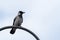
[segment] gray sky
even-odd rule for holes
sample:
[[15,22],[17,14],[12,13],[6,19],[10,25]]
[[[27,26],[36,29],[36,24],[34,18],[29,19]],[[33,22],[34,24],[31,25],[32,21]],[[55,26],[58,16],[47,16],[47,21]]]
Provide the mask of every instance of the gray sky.
[[[24,27],[32,31],[42,40],[60,40],[60,30],[59,32],[60,28],[60,0],[0,0],[0,28],[1,28],[5,26],[12,25],[13,24],[13,20],[14,18],[17,14],[19,10],[21,10],[25,12],[27,12],[23,15],[24,21],[22,25]],[[11,29],[7,29],[5,30],[0,32],[0,39],[3,40],[35,40],[35,38],[33,36],[26,32],[22,30],[17,29],[16,33],[13,35],[12,35],[9,33]]]

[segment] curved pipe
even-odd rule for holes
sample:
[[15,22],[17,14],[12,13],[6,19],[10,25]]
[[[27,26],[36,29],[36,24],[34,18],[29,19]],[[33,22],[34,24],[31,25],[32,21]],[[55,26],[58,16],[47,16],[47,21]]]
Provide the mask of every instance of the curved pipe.
[[27,29],[22,27],[18,27],[6,26],[7,27],[0,28],[0,31],[11,28],[16,28],[21,29],[25,31],[26,31],[32,35],[37,39],[35,40],[40,40],[33,32]]

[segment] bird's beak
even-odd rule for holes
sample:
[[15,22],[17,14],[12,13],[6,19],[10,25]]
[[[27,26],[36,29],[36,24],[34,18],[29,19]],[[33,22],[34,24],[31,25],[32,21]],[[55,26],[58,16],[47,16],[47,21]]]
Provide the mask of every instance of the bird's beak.
[[24,11],[23,14],[25,13]]

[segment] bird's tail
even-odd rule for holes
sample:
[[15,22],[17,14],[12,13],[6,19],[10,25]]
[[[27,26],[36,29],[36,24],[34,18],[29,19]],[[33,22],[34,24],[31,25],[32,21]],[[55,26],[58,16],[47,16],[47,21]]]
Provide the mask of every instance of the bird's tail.
[[14,34],[16,30],[16,28],[12,28],[10,32],[10,34]]

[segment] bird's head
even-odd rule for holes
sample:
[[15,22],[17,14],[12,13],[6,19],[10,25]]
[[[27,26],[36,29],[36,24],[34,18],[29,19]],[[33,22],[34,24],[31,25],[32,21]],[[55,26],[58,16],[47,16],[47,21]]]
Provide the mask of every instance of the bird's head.
[[21,15],[25,13],[26,12],[20,11],[19,10],[18,15]]

